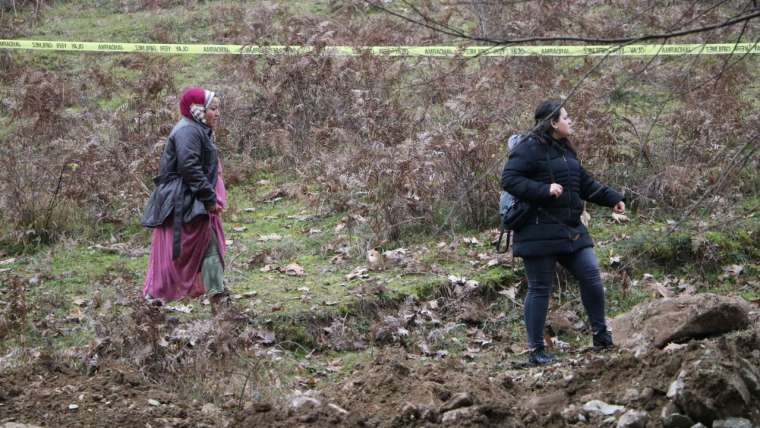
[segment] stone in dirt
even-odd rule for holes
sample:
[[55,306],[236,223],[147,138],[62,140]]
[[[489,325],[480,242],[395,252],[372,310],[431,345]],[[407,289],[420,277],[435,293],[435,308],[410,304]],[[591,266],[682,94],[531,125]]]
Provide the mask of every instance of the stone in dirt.
[[455,394],[440,407],[440,412],[443,413],[453,410],[465,407],[472,406],[475,401],[472,395],[468,392],[463,392]]
[[298,410],[302,408],[308,409],[312,409],[321,406],[321,401],[311,396],[304,394],[300,394],[292,397],[290,401],[290,405],[292,409]]
[[529,409],[540,411],[550,408],[556,408],[563,407],[568,400],[568,396],[565,390],[556,391],[533,396],[527,401],[526,406]]
[[750,420],[743,418],[728,418],[724,420],[718,420],[714,421],[712,427],[715,428],[753,428],[753,424]]
[[588,413],[593,413],[600,414],[606,416],[613,415],[617,413],[625,411],[625,407],[617,405],[612,405],[599,400],[592,400],[583,405],[583,410]]
[[646,412],[637,410],[629,410],[621,416],[617,423],[616,428],[646,428],[648,420],[648,415]]
[[664,406],[661,413],[661,421],[664,428],[690,428],[695,422],[689,417],[679,413],[679,409],[671,401]]
[[[743,350],[737,349],[729,353],[711,358],[704,357],[683,365],[677,377],[670,385],[667,396],[683,413],[696,422],[701,422],[709,426],[717,419],[745,416],[760,417],[760,367],[741,356]],[[754,342],[746,346],[755,346],[759,340],[754,336]],[[724,342],[723,346],[730,349]]]
[[680,342],[719,335],[748,327],[750,307],[744,299],[706,293],[697,295],[656,300],[638,305],[629,312],[617,317],[611,321],[610,326],[617,346],[632,351],[638,356],[657,348],[661,349],[671,342]]
[[12,422],[7,422],[1,425],[0,424],[0,428],[41,428],[40,426],[28,424]]
[[465,407],[457,409],[448,411],[443,413],[441,423],[448,425],[455,425],[460,426],[467,421],[471,421],[477,417],[478,413],[477,409],[470,407]]

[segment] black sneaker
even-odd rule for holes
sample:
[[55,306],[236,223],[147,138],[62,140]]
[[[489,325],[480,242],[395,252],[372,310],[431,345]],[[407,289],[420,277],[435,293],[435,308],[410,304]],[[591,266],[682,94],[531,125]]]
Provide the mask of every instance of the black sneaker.
[[556,357],[552,354],[545,352],[544,349],[537,349],[529,353],[529,362],[534,365],[545,365],[554,363],[556,361]]
[[614,348],[614,344],[611,335],[609,331],[605,331],[593,335],[592,341],[593,345],[592,349],[597,352],[609,349]]

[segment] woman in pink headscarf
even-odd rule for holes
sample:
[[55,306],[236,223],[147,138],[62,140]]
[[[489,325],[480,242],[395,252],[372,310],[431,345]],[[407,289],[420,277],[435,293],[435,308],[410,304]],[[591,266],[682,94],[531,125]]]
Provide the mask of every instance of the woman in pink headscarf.
[[206,294],[210,298],[213,312],[221,301],[226,300],[227,292],[223,284],[225,242],[221,219],[225,204],[226,194],[221,174],[222,170],[213,131],[218,119],[219,101],[213,92],[192,86],[183,92],[179,105],[182,117],[170,133],[161,157],[159,174],[154,180],[156,186],[146,206],[141,223],[145,226],[153,229],[150,254],[143,292],[146,299],[166,302],[180,299],[186,296],[196,297]]

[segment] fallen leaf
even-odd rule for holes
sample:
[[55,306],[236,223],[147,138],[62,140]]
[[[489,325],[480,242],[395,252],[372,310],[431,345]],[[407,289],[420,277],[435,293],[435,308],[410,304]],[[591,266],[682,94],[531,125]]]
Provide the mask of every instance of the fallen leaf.
[[744,267],[745,266],[733,264],[735,265],[731,265],[725,266],[723,267],[723,271],[727,276],[731,276],[735,277],[740,275],[744,272]]
[[367,252],[367,260],[370,268],[375,269],[381,267],[384,263],[384,259],[382,254],[376,250],[372,249]]
[[165,308],[170,311],[184,313],[191,313],[193,309],[192,307],[187,305],[176,304],[174,305],[166,305]]
[[658,293],[662,298],[669,298],[673,297],[674,293],[669,289],[662,284],[655,282],[649,286],[653,291],[653,297],[657,297]]
[[470,238],[464,238],[463,241],[466,244],[473,246],[479,246],[482,244],[481,243],[477,238],[473,237],[468,237]]
[[460,285],[464,284],[467,280],[467,278],[462,276],[463,277],[459,277],[455,275],[449,275],[448,278],[449,283],[453,285]]
[[273,234],[269,234],[261,235],[258,240],[262,242],[271,241],[278,241],[282,240],[282,236],[274,233]]
[[293,263],[286,265],[285,272],[286,274],[292,276],[304,276],[305,274],[304,268],[298,264],[294,263]]
[[685,344],[670,343],[662,349],[666,352],[672,352],[680,350],[687,347],[689,345]]
[[612,218],[615,223],[620,223],[629,221],[629,218],[624,214],[614,213],[614,211],[611,215]]
[[352,272],[346,275],[346,279],[350,281],[356,278],[366,278],[369,276],[367,275],[368,269],[365,267],[362,266],[355,268]]
[[507,297],[511,300],[514,301],[516,300],[517,288],[518,287],[513,286],[512,287],[505,289],[499,291],[498,293]]

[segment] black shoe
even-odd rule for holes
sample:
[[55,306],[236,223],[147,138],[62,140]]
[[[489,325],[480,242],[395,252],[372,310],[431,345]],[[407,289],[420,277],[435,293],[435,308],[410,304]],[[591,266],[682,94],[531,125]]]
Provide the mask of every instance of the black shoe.
[[538,349],[529,353],[529,362],[534,365],[544,365],[551,364],[556,362],[556,357],[552,354],[545,352],[544,349]]
[[611,335],[609,331],[604,331],[597,334],[594,334],[592,340],[593,345],[592,349],[597,352],[609,349],[614,348],[614,344]]

